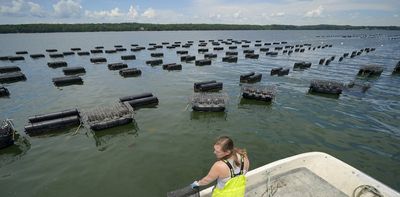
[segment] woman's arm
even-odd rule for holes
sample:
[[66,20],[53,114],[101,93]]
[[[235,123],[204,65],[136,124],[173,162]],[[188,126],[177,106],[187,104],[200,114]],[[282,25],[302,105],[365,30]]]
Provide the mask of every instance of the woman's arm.
[[219,163],[218,161],[214,163],[214,164],[211,168],[207,176],[198,181],[199,186],[202,186],[207,185],[211,183],[217,179],[221,174],[222,171],[223,173],[223,164],[222,166],[220,161]]

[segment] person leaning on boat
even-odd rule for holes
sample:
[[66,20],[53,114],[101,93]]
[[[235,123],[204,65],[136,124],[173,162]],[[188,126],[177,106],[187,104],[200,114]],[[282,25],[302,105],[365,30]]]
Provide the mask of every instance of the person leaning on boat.
[[213,190],[212,197],[243,197],[245,193],[246,180],[245,175],[249,168],[249,160],[246,151],[242,149],[234,147],[233,140],[227,136],[222,136],[217,139],[214,145],[214,153],[218,160],[214,163],[209,172],[208,175],[198,181],[194,181],[191,185],[192,188],[207,185],[217,180],[217,183]]

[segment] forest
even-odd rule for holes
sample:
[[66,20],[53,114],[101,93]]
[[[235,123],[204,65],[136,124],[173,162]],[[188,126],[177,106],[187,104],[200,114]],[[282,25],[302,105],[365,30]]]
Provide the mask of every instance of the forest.
[[0,33],[40,33],[63,32],[88,32],[111,31],[187,31],[210,30],[365,30],[367,29],[372,30],[376,29],[383,30],[400,30],[400,27],[396,26],[360,26],[338,25],[314,25],[306,26],[284,25],[255,25],[233,24],[161,24],[139,23],[92,23],[90,24],[12,24],[0,25]]

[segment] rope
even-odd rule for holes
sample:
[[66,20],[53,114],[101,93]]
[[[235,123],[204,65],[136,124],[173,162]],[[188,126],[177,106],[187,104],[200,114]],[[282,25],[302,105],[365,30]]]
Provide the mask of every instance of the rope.
[[375,197],[383,197],[383,193],[382,195],[379,190],[372,186],[368,185],[361,185],[357,187],[356,187],[353,192],[352,197],[359,197],[366,193],[374,194],[372,195]]
[[80,122],[80,124],[76,130],[72,135],[76,135],[78,131],[82,125],[82,122]]
[[185,110],[184,111],[188,110],[187,109],[187,107],[188,109],[190,104],[187,104]]
[[13,130],[12,133],[12,141],[15,141],[15,130]]

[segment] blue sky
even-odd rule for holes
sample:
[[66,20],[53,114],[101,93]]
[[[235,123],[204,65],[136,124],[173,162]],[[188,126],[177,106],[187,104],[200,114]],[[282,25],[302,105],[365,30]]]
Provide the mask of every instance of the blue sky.
[[262,24],[312,25],[323,24],[350,25],[389,25],[400,26],[400,0],[300,0],[133,0],[9,0],[0,0],[0,24],[48,23],[119,23],[123,22],[168,23],[217,23],[240,24]]

